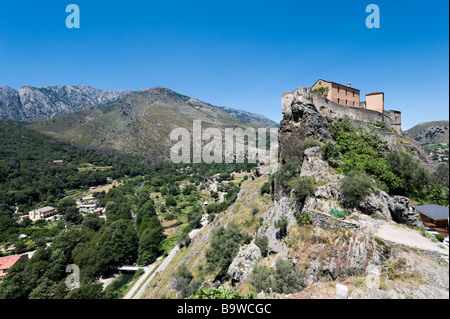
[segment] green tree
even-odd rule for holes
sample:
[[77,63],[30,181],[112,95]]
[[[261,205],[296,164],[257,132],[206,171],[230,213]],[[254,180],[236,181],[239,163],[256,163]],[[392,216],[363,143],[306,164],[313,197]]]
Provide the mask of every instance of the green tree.
[[292,293],[299,292],[304,289],[307,285],[305,272],[300,270],[297,266],[293,265],[291,261],[282,259],[277,259],[275,263],[275,267],[273,277],[273,290],[280,293]]
[[327,98],[329,91],[329,87],[326,87],[323,86],[316,88],[312,90],[312,92],[317,94],[325,98]]
[[302,203],[303,203],[306,198],[307,197],[314,194],[315,188],[316,188],[313,177],[309,176],[302,176],[298,175],[290,180],[288,183],[290,187],[291,187],[293,191],[294,199]]
[[253,267],[252,272],[250,276],[250,280],[251,284],[255,287],[258,292],[263,291],[268,292],[271,287],[272,287],[272,282],[271,271],[267,266],[258,263]]
[[98,258],[98,268],[102,274],[108,271],[109,267],[114,265],[118,266],[124,264],[131,264],[136,261],[137,255],[138,240],[134,224],[128,220],[118,220],[106,227],[97,244]]
[[374,186],[370,178],[365,174],[356,171],[352,171],[344,178],[342,182],[340,187],[340,191],[343,197],[343,203],[348,207],[357,207],[364,198],[369,195],[373,186]]
[[227,228],[221,227],[214,229],[210,241],[210,247],[206,249],[205,255],[207,261],[205,266],[209,270],[218,272],[219,277],[223,276],[234,258],[238,253],[240,244],[243,238],[238,226],[234,223],[230,223]]
[[138,259],[137,263],[140,265],[147,265],[153,263],[162,252],[161,246],[161,242],[163,241],[165,237],[161,229],[155,229],[149,228],[144,231],[140,237],[139,242],[138,255]]

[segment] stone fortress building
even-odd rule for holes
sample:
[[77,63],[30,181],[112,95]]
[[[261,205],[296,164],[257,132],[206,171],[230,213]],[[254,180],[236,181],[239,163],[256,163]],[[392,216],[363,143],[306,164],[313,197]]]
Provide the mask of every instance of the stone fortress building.
[[[364,127],[376,130],[378,135],[387,142],[390,151],[403,151],[410,154],[414,154],[424,165],[431,162],[421,146],[413,141],[406,133],[402,132],[401,121],[401,112],[394,110],[385,110],[383,92],[373,92],[366,95],[366,101],[360,101],[360,90],[348,86],[320,79],[311,87],[300,87],[292,91],[282,93],[282,109],[283,117],[279,134],[280,145],[290,145],[293,150],[297,149],[301,151],[284,152],[283,162],[294,156],[303,157],[301,147],[296,148],[291,146],[309,137],[328,140],[331,136],[326,124],[338,120],[348,118],[355,127]],[[328,89],[314,90],[321,87],[328,87]],[[290,148],[285,146],[285,150]]]
[[[312,100],[318,109],[322,116],[334,118],[340,118],[347,116],[354,120],[358,120],[369,123],[374,123],[384,122],[387,127],[395,129],[398,133],[402,134],[401,123],[401,112],[393,110],[386,111],[384,105],[384,92],[374,92],[366,94],[366,101],[360,101],[360,90],[352,87],[350,82],[346,85],[320,79],[318,79],[311,88],[306,87],[298,88],[308,98]],[[329,89],[322,95],[313,92],[322,87]]]

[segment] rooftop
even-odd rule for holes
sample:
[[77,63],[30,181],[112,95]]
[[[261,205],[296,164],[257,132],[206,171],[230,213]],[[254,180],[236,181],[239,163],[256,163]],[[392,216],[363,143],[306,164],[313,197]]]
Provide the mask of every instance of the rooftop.
[[449,217],[449,208],[447,207],[436,205],[432,204],[434,205],[428,205],[416,206],[416,209],[421,213],[434,220],[439,220],[448,219]]
[[13,256],[0,257],[0,270],[4,270],[8,269],[14,265],[20,258],[22,256],[18,255],[11,255]]
[[54,207],[46,206],[47,207],[40,208],[35,210],[35,212],[40,212],[42,213],[54,210],[56,209]]
[[323,79],[319,79],[312,85],[314,86],[317,82],[321,81],[334,84],[337,85],[348,88],[348,87],[353,89],[354,90],[359,92],[360,90],[350,86],[334,82],[325,80]]

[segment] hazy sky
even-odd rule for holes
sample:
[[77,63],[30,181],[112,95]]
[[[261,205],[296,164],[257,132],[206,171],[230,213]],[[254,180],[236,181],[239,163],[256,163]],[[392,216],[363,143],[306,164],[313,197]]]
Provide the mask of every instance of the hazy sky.
[[[162,86],[216,105],[224,105],[262,114],[278,122],[281,118],[281,94],[301,86],[311,86],[319,78],[345,84],[350,81],[353,87],[360,89],[363,101],[367,92],[384,91],[386,108],[402,111],[403,130],[424,121],[449,119],[449,4],[447,0],[431,1],[380,1],[376,0],[340,1],[212,1],[106,1],[80,0],[34,1],[1,1],[0,6],[0,86],[7,85],[16,89],[24,85],[38,86],[71,84],[76,85],[87,84],[103,89],[115,90],[119,89],[134,90],[156,86]],[[66,28],[66,6],[73,3],[80,7],[80,29]],[[373,3],[380,7],[380,29],[366,28],[366,6]]]

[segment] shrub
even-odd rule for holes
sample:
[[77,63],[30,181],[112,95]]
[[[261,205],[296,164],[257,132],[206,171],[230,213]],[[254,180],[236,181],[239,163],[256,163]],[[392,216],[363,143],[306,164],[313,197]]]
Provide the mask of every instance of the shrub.
[[181,247],[179,248],[185,247],[183,246],[188,247],[190,245],[191,241],[191,239],[188,233],[183,233],[185,234],[180,235],[177,240],[177,244]]
[[259,208],[256,206],[255,205],[252,209],[251,213],[253,214],[251,215],[255,215],[259,212]]
[[343,203],[348,207],[357,207],[364,198],[370,194],[373,183],[369,176],[360,172],[352,171],[345,177],[340,187],[340,191],[343,196]]
[[260,192],[261,195],[268,194],[270,194],[270,184],[269,182],[265,182],[262,186]]
[[242,243],[246,245],[248,244],[252,241],[253,237],[249,234],[248,233],[244,233],[242,237],[243,237],[242,239]]
[[445,238],[442,234],[435,234],[435,238],[442,242]]
[[338,167],[338,160],[340,156],[340,153],[338,148],[335,143],[329,142],[322,147],[322,149],[323,159],[328,162],[330,166],[335,168]]
[[207,261],[206,264],[206,271],[217,271],[219,276],[223,276],[234,258],[238,253],[240,244],[243,238],[238,226],[234,223],[231,223],[227,228],[221,227],[214,229],[210,241],[210,247],[206,249],[205,256]]
[[268,292],[272,285],[271,275],[271,271],[269,268],[262,264],[256,264],[253,268],[250,276],[250,280],[251,284],[255,287],[258,292],[263,291]]
[[210,213],[212,214],[208,214],[208,223],[212,222],[214,219],[216,215],[215,213]]
[[199,288],[201,284],[200,280],[194,279],[192,274],[187,268],[185,264],[181,264],[177,269],[174,276],[175,284],[175,289],[181,293],[181,298],[186,298],[193,294]]
[[279,233],[281,238],[285,237],[287,234],[287,230],[288,222],[286,217],[284,215],[283,217],[276,221],[274,225],[275,225],[275,227],[279,229]]
[[255,299],[256,296],[251,292],[250,291],[247,295],[243,295],[241,292],[222,287],[218,288],[210,287],[212,288],[206,288],[202,289],[196,294],[191,296],[190,299]]
[[288,184],[292,188],[294,197],[294,199],[299,201],[302,202],[309,196],[313,194],[315,190],[315,186],[313,177],[309,176],[296,176],[290,180]]
[[306,287],[306,277],[305,272],[300,270],[298,267],[294,266],[292,262],[288,260],[281,259],[277,259],[275,263],[275,267],[273,275],[273,290],[280,293],[291,293],[298,292],[302,290]]
[[255,245],[259,248],[263,257],[266,257],[267,255],[268,242],[268,238],[267,236],[263,236],[261,237],[256,237],[255,241]]
[[309,148],[316,147],[321,147],[324,145],[319,140],[312,138],[308,138],[303,141],[303,150],[305,150]]
[[300,226],[307,225],[308,225],[312,223],[312,219],[308,213],[303,213],[305,214],[299,214],[297,218],[297,221]]
[[278,171],[274,175],[274,182],[276,187],[282,189],[283,193],[288,193],[290,190],[289,181],[295,176],[300,174],[301,170],[301,163],[299,158],[294,157],[282,165]]
[[325,98],[327,98],[329,90],[329,87],[325,87],[321,86],[321,87],[316,88],[312,90],[312,92],[317,94]]

